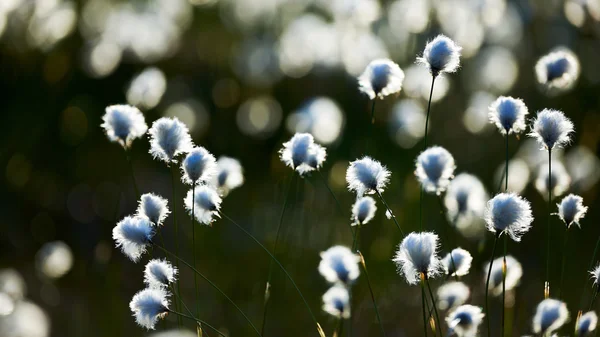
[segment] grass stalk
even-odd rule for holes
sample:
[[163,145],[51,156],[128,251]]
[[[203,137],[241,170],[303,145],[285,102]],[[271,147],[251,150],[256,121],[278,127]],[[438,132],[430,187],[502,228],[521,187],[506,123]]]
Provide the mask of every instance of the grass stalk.
[[550,223],[551,213],[552,191],[552,185],[551,166],[552,150],[548,148],[548,162],[549,166],[548,177],[548,215],[547,222],[546,257],[546,273],[544,295],[545,298],[549,298],[550,294],[550,282],[549,278],[550,266],[550,244],[551,238]]
[[491,337],[491,328],[489,310],[489,302],[488,298],[489,292],[489,284],[494,258],[498,240],[500,235],[500,233],[498,233],[495,237],[492,251],[492,255],[490,261],[490,263],[486,280],[485,291],[485,315],[487,323],[488,333],[488,337]]
[[[176,178],[177,171],[175,163],[171,163],[171,181],[172,191],[173,213],[173,218],[175,247],[175,253],[178,258],[179,256],[179,241],[177,211],[176,194],[177,196],[176,183]],[[177,294],[181,297],[181,291],[179,281],[177,284]],[[178,305],[177,310],[181,310],[181,306],[182,306],[180,301],[177,301]],[[179,260],[177,260],[176,265],[177,269],[180,269]],[[179,327],[182,323],[181,317],[179,320]]]
[[380,191],[376,190],[377,195],[391,215],[391,217],[401,234],[404,238],[405,235],[398,222],[394,214],[388,204],[387,204]]

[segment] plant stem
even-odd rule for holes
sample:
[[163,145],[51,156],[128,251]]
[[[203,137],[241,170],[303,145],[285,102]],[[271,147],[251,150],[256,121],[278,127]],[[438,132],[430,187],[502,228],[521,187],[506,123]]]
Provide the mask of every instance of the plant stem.
[[[438,200],[440,208],[440,213],[442,217],[442,221],[445,222],[447,221],[447,217],[445,213],[446,212],[441,195],[438,195]],[[454,271],[454,276],[456,281],[459,281],[458,276],[456,273],[457,270],[453,256],[452,251],[450,251],[450,260],[452,267]],[[444,238],[443,239],[444,242],[450,242],[447,238],[447,231],[446,226],[442,226],[443,230],[439,232],[443,233]],[[448,272],[448,276],[451,277],[452,273]],[[453,225],[449,223],[449,225],[451,225],[452,226]]]
[[567,251],[569,227],[567,227],[565,231],[565,233],[563,243],[562,257],[561,268],[561,277],[559,287],[559,294],[558,298],[562,301],[564,279],[566,263],[566,259]]
[[373,135],[373,131],[375,119],[374,117],[375,109],[375,103],[377,98],[376,96],[373,100],[371,112],[371,117],[369,125],[369,136],[367,140],[367,151],[369,150],[370,146],[371,139]]
[[134,189],[136,194],[136,200],[139,200],[140,196],[140,193],[135,178],[133,166],[130,153],[128,150],[125,150],[127,160],[131,176],[133,184]]
[[551,206],[552,196],[552,186],[551,163],[551,158],[552,150],[548,148],[548,156],[549,154],[548,161],[549,166],[548,177],[548,207],[547,230],[547,238],[546,261],[546,278],[544,294],[545,298],[548,298],[550,295],[550,282],[549,277],[550,263],[549,265],[550,259],[550,243],[551,239],[550,228]]
[[[196,319],[199,325],[201,329],[203,324],[207,326],[212,329],[220,335],[224,337],[227,337],[218,330],[207,323],[199,319],[197,319],[194,318],[195,321]],[[185,303],[177,294],[173,293],[176,298],[181,301],[182,304],[186,310],[188,312],[189,316],[194,317],[193,313],[191,311]]]
[[600,292],[600,285],[596,285],[596,290],[594,294],[590,303],[590,305],[588,311],[591,311],[592,309],[599,292]]
[[425,288],[424,281],[425,280],[421,279],[421,287],[422,307],[423,324],[424,332],[424,336],[426,336],[428,335],[427,331],[427,327],[428,319],[426,314],[425,303]]
[[196,318],[192,316],[189,316],[179,312],[169,309],[168,308],[169,313],[171,313],[176,315],[179,317],[187,318],[196,322],[200,324],[202,324],[210,328],[216,332],[221,336],[226,337],[226,336],[217,329],[204,321]]
[[355,235],[353,239],[352,250],[353,251],[355,252],[358,251],[358,247],[360,238],[360,229],[362,225],[359,224],[356,226]]
[[[179,256],[179,240],[178,229],[177,212],[176,193],[177,195],[176,188],[176,178],[175,180],[176,174],[176,163],[171,163],[171,177],[172,191],[173,213],[173,218],[175,241],[175,253],[178,258]],[[179,281],[177,284],[177,292],[180,297],[181,295],[181,291]],[[180,269],[179,260],[176,263],[177,269]],[[178,302],[179,304],[178,311],[181,307],[181,302]],[[179,322],[181,327],[182,322],[180,318]]]
[[[323,175],[320,171],[317,171],[321,179],[321,180],[335,201],[337,207],[341,215],[344,216],[344,212],[339,201],[327,182],[327,181]],[[355,231],[353,229],[351,223],[349,227],[353,236],[355,235]]]
[[336,330],[333,335],[335,337],[340,337],[342,336],[343,326],[343,319],[341,318],[338,319],[338,323],[336,329]]
[[357,248],[357,253],[359,256],[361,260],[361,264],[363,267],[368,285],[370,293],[371,298],[373,303],[376,315],[382,334],[382,336],[386,336],[382,321],[375,298],[372,288],[369,275],[364,257],[361,252]]
[[505,150],[506,157],[505,172],[505,192],[509,191],[508,190],[508,174],[509,158],[508,151],[509,147],[508,136],[508,132],[505,137],[506,139],[505,145],[506,143]]
[[490,264],[488,270],[485,289],[485,313],[488,329],[488,337],[491,337],[491,328],[490,321],[488,297],[489,289],[489,284],[495,253],[498,240],[500,233],[498,233],[495,237]]
[[[197,253],[196,248],[195,222],[195,183],[193,183],[192,188],[192,217],[191,215],[192,221],[192,240],[193,264],[194,268],[197,268],[196,253]],[[199,299],[199,295],[197,279],[197,275],[194,273],[194,282],[195,298],[197,313],[199,316],[200,308]]]
[[440,336],[442,336],[442,327],[440,319],[438,314],[437,307],[435,303],[435,298],[432,291],[428,277],[425,274],[425,282],[427,286],[428,291],[432,301],[432,305],[437,323],[438,328],[437,328],[440,332]]
[[506,256],[507,254],[507,246],[508,240],[507,235],[505,235],[504,240],[503,264],[502,269],[502,308],[502,337],[505,337],[505,308],[506,290],[505,286],[507,270]]
[[391,209],[386,202],[381,194],[377,189],[376,192],[379,198],[382,202],[386,208],[390,213],[393,220],[398,229],[403,237],[405,236],[405,235],[400,226],[394,214]]
[[600,235],[597,241],[589,267],[586,272],[586,279],[585,283],[580,300],[580,308],[583,308],[584,304],[584,300],[587,287],[590,280],[590,278],[587,273],[587,271],[591,271],[594,266],[595,261],[596,263],[596,256],[600,247]]
[[[432,80],[429,97],[428,104],[426,119],[424,137],[424,144],[423,151],[427,150],[428,140],[428,124],[431,108],[431,103],[435,80],[437,76],[433,75]],[[420,186],[420,193],[419,216],[419,231],[423,231],[422,216],[422,209],[423,199],[424,193],[423,186]]]

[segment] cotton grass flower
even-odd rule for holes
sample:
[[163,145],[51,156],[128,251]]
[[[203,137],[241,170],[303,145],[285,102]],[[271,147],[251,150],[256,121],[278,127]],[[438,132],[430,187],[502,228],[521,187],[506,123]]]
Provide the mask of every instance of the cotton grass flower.
[[149,330],[153,330],[158,320],[164,318],[169,312],[168,306],[169,308],[168,294],[166,290],[161,288],[147,288],[135,294],[129,306],[136,320],[137,324]]
[[600,284],[600,264],[598,264],[594,269],[589,272],[591,274],[591,278],[595,281],[594,282],[593,284],[597,286]]
[[444,197],[444,205],[447,211],[447,215],[448,221],[460,229],[466,227],[483,216],[485,209],[486,203],[489,198],[484,186],[476,176],[465,173],[460,173],[450,183]]
[[372,197],[366,196],[357,199],[352,208],[352,226],[363,225],[367,223],[372,220],[374,216],[377,209],[375,200]]
[[69,272],[73,265],[73,254],[69,246],[65,243],[61,241],[52,241],[44,244],[36,254],[36,266],[41,275],[50,279],[57,279],[63,276]]
[[434,78],[443,73],[452,73],[456,72],[460,65],[460,58],[461,48],[451,39],[443,35],[439,35],[426,44],[422,57],[417,57],[417,62],[426,66]]
[[486,225],[487,229],[498,236],[505,234],[509,235],[514,241],[519,242],[522,235],[529,231],[533,218],[529,202],[523,198],[513,193],[500,193],[488,202],[486,207],[485,216]]
[[579,221],[584,217],[588,209],[589,208],[583,205],[583,198],[574,194],[570,194],[563,198],[560,204],[557,204],[558,210],[558,215],[563,222],[569,227],[573,224],[575,224],[580,227]]
[[194,147],[187,126],[176,118],[168,118],[164,117],[155,121],[149,131],[150,137],[150,153],[154,158],[162,161],[168,164],[176,161],[176,157],[181,154],[189,152]]
[[533,332],[545,336],[550,335],[553,331],[557,330],[567,322],[569,315],[566,304],[564,302],[557,300],[548,298],[539,303],[536,310],[536,313],[533,319]]
[[164,260],[156,259],[152,259],[146,264],[144,272],[144,283],[150,288],[160,288],[167,289],[169,285],[175,282],[178,271],[177,268],[173,267],[168,261]]
[[469,252],[461,248],[456,248],[446,255],[442,260],[443,265],[447,274],[451,276],[464,276],[468,274],[470,269],[473,258]]
[[582,315],[579,319],[576,326],[576,336],[581,337],[586,336],[596,329],[597,325],[598,318],[595,312],[591,311]]
[[398,273],[406,279],[407,283],[413,285],[418,283],[421,279],[422,274],[426,279],[434,278],[440,275],[444,269],[443,265],[437,254],[438,250],[438,236],[432,232],[414,233],[414,232],[407,235],[400,244],[393,260],[397,266]]
[[168,206],[168,200],[158,195],[151,193],[146,193],[141,196],[138,207],[136,215],[145,217],[156,226],[162,226],[165,220],[170,213]]
[[333,246],[320,254],[321,260],[318,269],[319,273],[330,283],[341,283],[347,285],[351,284],[359,277],[360,273],[358,264],[361,259],[348,248],[343,246]]
[[547,109],[538,112],[536,119],[532,122],[534,123],[528,136],[535,138],[542,147],[548,150],[551,150],[555,148],[562,148],[571,141],[570,136],[574,129],[573,123],[560,110]]
[[365,194],[373,194],[377,192],[382,193],[389,181],[390,171],[378,161],[374,160],[367,156],[351,162],[346,172],[346,179],[349,191],[354,191],[358,196],[362,196]]
[[439,195],[447,189],[453,176],[455,168],[456,168],[453,156],[445,149],[438,146],[428,148],[417,157],[415,174],[426,192],[431,193],[435,193]]
[[216,161],[217,166],[216,173],[213,177],[212,183],[222,195],[227,195],[230,191],[243,185],[244,181],[243,170],[242,166],[238,160],[230,157],[222,156]]
[[510,97],[501,96],[492,103],[489,108],[489,116],[490,122],[495,124],[498,128],[501,134],[505,135],[513,133],[518,134],[522,132],[526,129],[526,125],[525,118],[528,113],[528,109],[525,104],[521,99]]
[[301,175],[319,169],[325,161],[326,155],[326,149],[314,142],[314,138],[311,134],[305,133],[297,133],[288,141],[283,144],[283,148],[279,151],[282,162],[296,171]]
[[350,318],[350,298],[349,293],[347,288],[340,285],[334,285],[324,294],[322,298],[323,302],[323,310],[331,315],[340,319],[346,319]]
[[475,337],[479,326],[482,322],[485,315],[482,312],[482,308],[471,305],[462,305],[454,310],[446,317],[446,321],[450,329],[459,337]]
[[133,141],[137,138],[141,138],[146,132],[148,128],[143,115],[137,107],[126,105],[114,105],[106,107],[105,114],[102,118],[104,123],[100,124],[110,141],[117,142],[125,149],[129,149]]
[[563,49],[552,52],[540,58],[536,64],[535,67],[536,76],[538,83],[545,87],[547,90],[560,92],[561,91],[566,91],[574,86],[580,74],[580,66],[576,55],[568,49],[564,48]]
[[570,188],[571,179],[564,165],[559,161],[554,161],[553,159],[551,170],[551,181],[549,178],[549,166],[547,163],[540,166],[537,173],[537,177],[535,181],[535,188],[547,201],[548,195],[548,190],[550,189],[554,198],[562,195]]
[[182,176],[182,182],[189,185],[196,185],[200,183],[210,181],[216,174],[217,166],[215,157],[203,147],[195,147],[188,153],[182,162],[181,166]]
[[[215,217],[220,217],[219,212],[222,199],[217,192],[212,186],[204,185],[200,185],[193,190],[189,190],[184,200],[184,204],[186,209],[190,215],[195,217],[198,222],[207,225],[211,225]],[[191,213],[193,209],[194,214]]]
[[466,302],[470,295],[470,289],[464,283],[460,282],[456,282],[452,281],[444,284],[437,289],[438,306],[440,310],[447,310],[461,305]]
[[[523,270],[521,264],[513,257],[507,254],[506,259],[506,271],[505,288],[506,292],[513,290],[519,284],[523,274]],[[500,296],[502,292],[503,273],[502,269],[503,263],[503,257],[499,257],[493,261],[493,265],[491,271],[489,289],[494,296]],[[489,269],[489,261],[484,267],[485,272],[484,279],[487,278],[487,273]]]
[[154,233],[151,223],[147,218],[136,216],[135,217],[127,216],[119,222],[117,224],[113,229],[112,235],[117,247],[121,249],[124,254],[134,262],[137,262],[150,244]]
[[397,93],[401,90],[403,81],[405,76],[401,68],[395,63],[388,59],[378,59],[369,63],[365,70],[358,78],[359,90],[369,96],[371,100],[377,97],[381,99],[389,95]]

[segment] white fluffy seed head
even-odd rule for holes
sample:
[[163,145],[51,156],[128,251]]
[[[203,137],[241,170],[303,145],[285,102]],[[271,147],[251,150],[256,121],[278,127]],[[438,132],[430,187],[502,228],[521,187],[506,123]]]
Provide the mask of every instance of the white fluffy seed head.
[[148,128],[143,115],[137,107],[126,105],[113,105],[107,107],[105,110],[105,114],[102,118],[103,122],[101,125],[110,141],[119,143],[122,147],[126,149],[130,148],[133,140],[137,138],[141,138],[146,132]]
[[217,167],[215,157],[203,147],[195,147],[189,152],[181,163],[182,179],[183,183],[190,185],[195,185],[204,182],[209,182],[216,175]]
[[479,326],[482,322],[485,315],[482,312],[482,308],[471,305],[461,305],[454,310],[446,317],[446,321],[449,327],[459,337],[475,337]]
[[188,192],[184,200],[185,208],[192,217],[193,215],[200,224],[211,225],[215,217],[220,217],[219,212],[222,199],[214,188],[214,187],[207,185],[200,185],[189,191]]
[[175,162],[178,155],[189,152],[193,147],[193,143],[190,135],[187,126],[176,118],[168,118],[164,117],[155,121],[149,131],[150,137],[150,154],[156,159],[163,161],[168,164]]
[[417,157],[415,174],[426,192],[431,193],[435,193],[439,195],[447,189],[453,176],[455,168],[456,168],[454,158],[444,147],[435,146],[427,149]]
[[505,135],[513,133],[518,134],[522,132],[526,129],[526,123],[525,118],[528,113],[528,109],[523,100],[517,98],[501,96],[496,99],[489,107],[489,116],[490,122],[496,125],[500,132],[500,133]]
[[[506,271],[505,290],[510,291],[515,288],[519,284],[523,274],[523,270],[521,264],[513,257],[507,254],[506,259]],[[493,261],[492,269],[490,275],[490,280],[489,287],[490,293],[494,296],[500,296],[502,293],[503,271],[502,267],[503,265],[503,256],[494,260]],[[487,275],[489,268],[489,262],[484,265],[484,283],[487,279]]]
[[366,156],[350,163],[346,173],[346,179],[349,191],[354,191],[358,196],[362,196],[365,194],[373,194],[377,192],[383,192],[386,186],[389,181],[390,171],[378,161],[372,159],[371,157]]
[[447,217],[450,222],[460,229],[466,228],[476,221],[483,217],[487,201],[489,198],[484,186],[476,176],[465,173],[460,173],[450,183],[444,197],[444,204],[447,210]]
[[236,159],[224,156],[220,156],[216,163],[217,165],[216,174],[213,176],[212,183],[222,195],[227,195],[230,191],[243,185],[244,181],[243,168],[239,161]]
[[575,85],[580,73],[580,66],[576,54],[565,48],[550,53],[540,58],[536,64],[535,69],[537,81],[541,85],[551,94],[553,94],[571,89]]
[[165,289],[169,287],[169,285],[175,281],[178,272],[177,268],[173,267],[168,261],[164,260],[156,259],[152,259],[146,264],[144,272],[144,281],[149,288],[163,288]]
[[594,283],[594,285],[598,286],[600,283],[600,264],[598,264],[594,269],[590,271],[591,278],[593,279]]
[[400,244],[393,260],[396,264],[398,273],[406,279],[407,283],[414,285],[418,283],[421,279],[421,275],[427,278],[434,278],[443,273],[444,268],[442,263],[437,254],[439,246],[438,241],[438,236],[432,232],[413,233],[407,235]]
[[374,216],[377,209],[375,200],[369,196],[365,196],[357,198],[357,199],[352,208],[352,226],[363,225],[367,223],[372,220]]
[[460,65],[460,58],[461,48],[451,39],[443,35],[439,35],[426,44],[422,57],[417,57],[417,62],[426,66],[429,70],[431,74],[435,77],[442,73],[453,73],[457,71]]
[[297,133],[287,142],[283,143],[283,147],[279,150],[280,158],[285,165],[290,167],[302,175],[312,171],[320,169],[326,158],[326,149],[320,145],[315,143],[312,135],[308,133]]
[[149,330],[154,329],[158,320],[165,317],[168,312],[169,303],[167,291],[161,288],[147,288],[135,294],[130,304],[130,308],[136,320],[136,323]]
[[170,213],[168,206],[168,200],[157,195],[152,193],[146,193],[141,196],[138,207],[136,215],[140,216],[145,217],[156,226],[162,226],[166,218]]
[[341,283],[345,285],[350,285],[360,276],[360,270],[358,265],[360,258],[348,248],[343,246],[333,246],[320,254],[321,260],[318,269],[320,274],[330,283]]
[[506,234],[510,236],[514,241],[519,242],[522,235],[526,233],[531,228],[531,224],[533,220],[532,212],[528,201],[514,193],[501,193],[488,201],[486,208],[485,215],[486,226],[488,230],[499,235]]
[[540,333],[545,336],[560,328],[565,324],[569,317],[569,313],[566,305],[564,302],[557,300],[548,298],[539,303],[536,310],[536,313],[533,320],[533,331],[536,333]]
[[339,285],[334,285],[324,294],[322,298],[323,302],[323,310],[331,315],[341,319],[345,319],[350,318],[350,301],[348,289],[346,287]]
[[596,312],[591,311],[582,315],[579,319],[577,323],[576,330],[576,336],[581,337],[586,336],[596,329],[597,325],[598,318]]
[[403,81],[405,76],[401,68],[395,63],[388,59],[378,59],[369,63],[365,70],[358,78],[359,90],[369,96],[370,99],[374,99],[377,97],[381,99],[389,95],[397,93],[401,90]]
[[117,224],[113,229],[112,235],[117,247],[121,249],[124,254],[134,262],[137,262],[150,244],[154,233],[151,223],[147,218],[136,216],[135,217],[127,216],[119,222]]
[[443,258],[442,261],[446,274],[453,276],[464,276],[468,274],[470,269],[473,258],[469,252],[461,248],[454,249]]
[[588,209],[589,208],[583,205],[583,198],[574,194],[570,194],[563,198],[559,205],[557,203],[558,211],[558,215],[563,222],[569,227],[573,224],[575,224],[580,227],[581,227],[579,222],[585,215]]
[[437,293],[438,302],[438,306],[440,310],[447,310],[461,305],[466,302],[470,295],[470,289],[464,283],[460,282],[451,281],[444,284],[438,288]]
[[548,150],[551,150],[555,148],[561,148],[568,144],[571,140],[570,136],[574,131],[574,126],[570,119],[565,116],[564,113],[558,110],[549,109],[545,109],[537,113],[537,116],[533,122],[529,136],[535,138],[542,147]]
[[551,169],[551,179],[549,179],[549,166],[547,163],[539,166],[535,183],[536,190],[547,200],[549,187],[552,192],[552,197],[557,197],[562,195],[570,188],[571,178],[563,164],[559,161],[554,161],[553,159]]

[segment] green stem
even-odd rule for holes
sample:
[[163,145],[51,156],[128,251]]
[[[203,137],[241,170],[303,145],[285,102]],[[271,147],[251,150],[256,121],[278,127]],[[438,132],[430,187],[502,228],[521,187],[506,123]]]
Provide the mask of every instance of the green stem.
[[[195,223],[195,183],[193,183],[192,188],[192,217],[191,215],[192,221],[192,240],[193,264],[194,268],[197,268],[196,253],[197,255],[196,246]],[[194,274],[194,286],[196,307],[197,311],[197,315],[199,315],[200,309],[197,276],[198,275]]]
[[382,336],[386,336],[385,332],[376,301],[372,288],[366,264],[364,257],[360,251],[361,250],[357,250],[357,252],[361,260],[361,264],[365,273],[365,275],[368,285],[370,293],[371,298],[373,303],[376,315],[382,334]]
[[502,333],[501,337],[505,337],[505,306],[506,290],[505,286],[507,270],[506,256],[507,254],[507,244],[508,240],[507,235],[505,235],[504,240],[503,264],[502,273],[503,278],[502,281]]
[[356,227],[355,234],[354,239],[353,237],[352,251],[356,252],[358,250],[358,246],[360,238],[360,229],[362,225],[358,224]]
[[509,147],[508,136],[508,132],[505,137],[506,139],[505,145],[506,143],[505,150],[506,157],[505,172],[505,192],[509,191],[508,190],[508,176],[509,158],[508,151]]
[[[429,97],[428,104],[426,119],[424,137],[424,144],[423,151],[427,150],[428,140],[428,124],[431,108],[431,103],[435,80],[437,76],[433,75],[432,80]],[[423,200],[424,194],[423,185],[420,188],[420,192],[419,215],[419,231],[423,231],[422,210]]]
[[566,263],[567,250],[568,240],[569,227],[567,227],[565,231],[565,233],[563,243],[562,257],[561,268],[561,277],[560,281],[559,294],[558,298],[562,301],[564,279]]
[[181,317],[189,319],[194,321],[200,324],[202,324],[210,328],[216,332],[221,336],[226,337],[226,336],[217,329],[204,321],[196,318],[192,316],[189,316],[179,312],[169,309],[168,308],[169,313],[171,313],[176,315],[179,317]]
[[496,248],[498,240],[500,233],[498,233],[495,237],[494,243],[493,245],[492,254],[488,271],[485,288],[485,314],[487,323],[488,331],[488,337],[491,337],[491,328],[490,321],[488,297],[489,289],[489,283],[493,264]]
[[[330,187],[322,173],[319,171],[317,171],[321,179],[321,180],[335,201],[337,207],[341,215],[344,216],[344,212],[338,199]],[[353,235],[353,237],[355,233],[351,225],[351,223],[349,227]]]
[[586,290],[590,280],[590,278],[588,275],[587,271],[591,271],[594,266],[595,261],[596,263],[596,258],[598,251],[600,247],[600,236],[599,236],[594,250],[593,255],[588,268],[585,274],[586,274],[586,279],[585,283],[580,300],[580,308],[583,308],[584,304],[584,301]]
[[437,323],[437,330],[441,331],[440,332],[440,335],[444,335],[442,333],[442,328],[441,321],[438,314],[437,307],[435,302],[435,298],[432,291],[428,277],[425,274],[425,282],[427,286],[428,291],[432,301],[432,305]]
[[421,280],[421,287],[422,307],[423,324],[424,332],[424,336],[428,336],[427,329],[428,318],[426,314],[425,301],[425,287],[424,282],[425,281]]
[[379,198],[382,202],[386,208],[390,213],[393,220],[398,229],[403,237],[405,236],[405,235],[400,226],[394,214],[391,209],[386,202],[381,194],[377,189],[376,192]]
[[374,116],[375,109],[375,105],[377,97],[376,96],[373,100],[371,112],[371,117],[369,125],[369,136],[367,140],[367,150],[371,149],[370,148],[370,145],[371,139],[373,135],[373,131],[375,119]]
[[552,196],[552,187],[551,164],[551,149],[548,149],[548,153],[549,155],[548,160],[549,160],[548,164],[549,168],[548,175],[548,207],[547,230],[547,237],[546,244],[547,242],[546,257],[546,275],[545,290],[544,292],[545,298],[548,298],[550,294],[550,282],[549,278],[550,264],[550,243],[551,239],[550,228],[551,206]]
[[135,179],[134,171],[132,162],[130,152],[126,150],[126,155],[129,168],[133,184],[136,195],[136,200],[139,200],[140,196],[140,193],[138,188],[137,183]]
[[590,305],[588,311],[591,311],[595,302],[596,299],[600,291],[600,285],[596,285],[596,290],[594,294],[590,303]]
[[343,326],[343,319],[341,318],[338,319],[338,323],[336,329],[336,330],[333,335],[335,337],[340,337],[342,336]]
[[173,293],[176,298],[181,301],[181,302],[188,313],[190,317],[186,317],[188,318],[192,318],[198,322],[201,329],[203,324],[212,329],[220,335],[224,337],[226,336],[223,334],[217,329],[213,327],[207,323],[199,319],[193,318],[194,316],[190,309],[188,307],[185,303],[177,294]]
[[[175,241],[175,252],[176,256],[180,256],[179,253],[179,239],[178,230],[177,211],[176,194],[177,196],[176,183],[176,178],[175,180],[177,170],[175,169],[176,163],[171,163],[171,177],[172,191],[173,213],[173,218]],[[181,295],[181,291],[179,281],[177,284],[177,292],[180,297]],[[179,260],[176,263],[177,269],[180,269]],[[179,319],[179,325],[181,326],[183,320]],[[181,302],[179,303],[178,311],[181,307]]]

